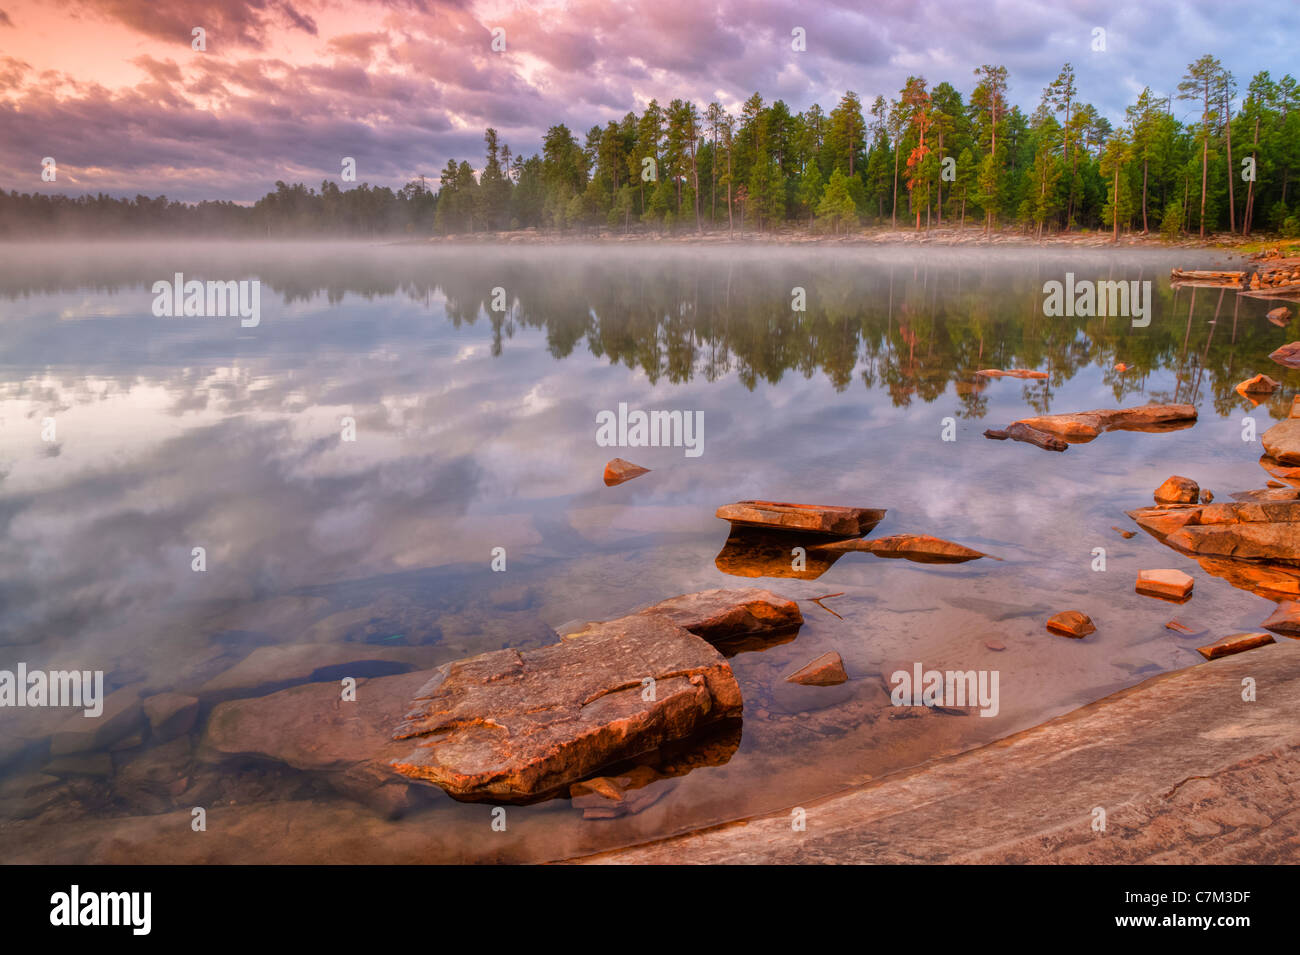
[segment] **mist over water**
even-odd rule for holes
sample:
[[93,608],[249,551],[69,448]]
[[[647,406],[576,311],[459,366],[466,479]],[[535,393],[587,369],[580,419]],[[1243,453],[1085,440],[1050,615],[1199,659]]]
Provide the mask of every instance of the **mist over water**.
[[[1114,532],[1169,474],[1184,474],[1220,494],[1264,485],[1259,444],[1241,441],[1241,418],[1253,414],[1260,432],[1286,413],[1300,377],[1265,358],[1293,336],[1263,318],[1275,303],[1169,287],[1169,269],[1223,266],[1226,256],[1200,252],[830,247],[787,249],[633,245],[528,247],[244,244],[9,247],[0,278],[0,665],[105,670],[108,688],[191,692],[263,645],[362,643],[420,649],[430,665],[498,648],[544,646],[572,622],[611,618],[680,592],[758,585],[799,601],[807,622],[794,640],[731,658],[746,701],[741,738],[727,758],[684,775],[655,807],[623,820],[586,821],[562,799],[514,810],[504,858],[553,858],[802,803],[850,784],[1004,736],[1161,672],[1196,663],[1195,642],[1163,627],[1174,616],[1226,633],[1256,629],[1273,604],[1214,577],[1145,535],[1126,540]],[[729,532],[716,507],[747,498],[888,508],[875,534],[936,534],[1003,559],[930,566],[849,553],[814,580],[733,577],[714,564]],[[1151,403],[1196,404],[1196,427],[1163,434],[1113,432],[1059,454],[982,435],[1028,415]],[[895,719],[881,674],[918,661],[926,666],[1001,671],[999,714]],[[434,859],[480,859],[485,810],[437,796],[426,809],[389,823],[334,792],[306,792],[372,832],[417,834]],[[1135,329],[1126,318],[1045,318],[1042,285],[1069,272],[1080,278],[1152,281],[1151,325]],[[180,273],[188,280],[260,280],[261,324],[246,329],[237,317],[154,317],[152,285]],[[703,454],[689,458],[680,447],[606,448],[595,441],[597,414],[620,406],[703,413]],[[31,745],[66,713],[0,713],[0,779],[38,772],[46,758]],[[110,827],[143,812],[102,781],[96,797],[54,811],[67,827]],[[1194,602],[1179,608],[1132,592],[1138,569],[1178,567],[1197,579]],[[831,648],[841,653],[851,681],[839,687],[793,687],[783,675]],[[0,798],[0,844],[22,832],[31,860],[61,861],[75,850],[12,816]],[[1065,608],[1087,612],[1099,630],[1084,642],[1048,635],[1044,619]],[[1262,371],[1284,386],[1255,410],[1232,388]],[[243,805],[303,795],[281,779],[252,793],[232,789],[217,796]],[[617,455],[653,470],[623,486],[604,487],[601,469]],[[985,368],[1041,368],[1047,380],[977,379]],[[274,861],[281,849],[249,845],[247,860]],[[509,553],[506,573],[489,569],[494,547]],[[195,546],[206,548],[206,572],[190,570]],[[1107,549],[1107,570],[1092,571],[1094,547]],[[793,288],[806,290],[807,311],[791,310]],[[355,421],[356,442],[340,439],[345,418]],[[940,440],[950,416],[957,440]],[[41,440],[50,417],[58,438]]]

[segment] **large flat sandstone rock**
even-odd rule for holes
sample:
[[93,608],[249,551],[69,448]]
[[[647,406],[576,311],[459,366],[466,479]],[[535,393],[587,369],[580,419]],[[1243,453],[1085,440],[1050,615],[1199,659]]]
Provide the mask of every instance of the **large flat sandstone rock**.
[[462,799],[526,802],[551,795],[608,765],[688,737],[710,724],[742,713],[740,689],[725,658],[712,645],[657,613],[642,613],[591,626],[553,645],[537,649],[505,649],[442,665],[420,690],[392,738],[409,742],[409,751],[392,762],[398,773],[433,783]]

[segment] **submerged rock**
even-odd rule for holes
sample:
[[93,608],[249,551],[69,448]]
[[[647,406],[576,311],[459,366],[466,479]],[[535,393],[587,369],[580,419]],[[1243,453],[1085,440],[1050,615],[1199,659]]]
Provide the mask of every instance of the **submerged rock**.
[[50,754],[58,756],[104,750],[136,734],[143,728],[145,720],[138,691],[129,687],[112,692],[104,699],[102,713],[97,717],[86,717],[81,709],[67,718],[50,738]]
[[143,709],[151,728],[151,736],[160,741],[167,741],[188,733],[193,727],[198,714],[200,702],[198,698],[172,692],[164,692],[144,699],[142,703]]
[[1141,594],[1181,600],[1190,596],[1194,586],[1194,580],[1187,573],[1174,569],[1140,570],[1136,584],[1136,591]]
[[715,515],[734,524],[839,537],[858,537],[870,532],[885,516],[887,510],[837,506],[812,505],[752,500],[721,506]]
[[1050,632],[1063,636],[1080,639],[1096,631],[1096,627],[1088,616],[1081,611],[1070,610],[1057,613],[1048,620],[1046,626]]
[[619,458],[615,458],[608,462],[604,470],[603,480],[606,486],[616,486],[631,480],[652,470]]
[[808,686],[831,686],[845,683],[848,679],[841,657],[836,651],[829,651],[806,664],[785,678],[787,682]]
[[1211,645],[1200,647],[1197,651],[1208,661],[1274,643],[1274,638],[1269,634],[1256,632],[1236,634],[1224,638]]
[[659,801],[676,783],[647,766],[638,766],[625,773],[608,776],[599,776],[571,785],[569,793],[574,807],[583,810],[583,817],[589,819],[608,819],[639,813]]
[[1017,423],[1054,435],[1074,444],[1089,441],[1106,431],[1119,430],[1161,432],[1190,427],[1197,420],[1197,412],[1194,406],[1186,404],[1168,405],[1152,405],[1123,409],[1102,409],[1065,414],[1047,415],[1023,419]]
[[394,773],[388,762],[403,750],[390,741],[391,726],[401,717],[411,693],[428,680],[428,671],[356,681],[356,700],[344,700],[339,683],[309,683],[255,698],[238,699],[220,703],[212,710],[202,740],[201,755],[206,762],[249,756],[279,762],[303,772],[319,775],[340,793],[392,816],[399,815],[418,801],[417,788]]
[[205,700],[216,701],[234,698],[264,695],[300,683],[336,681],[345,677],[364,678],[393,675],[427,667],[436,661],[436,648],[398,647],[382,647],[360,643],[334,644],[307,643],[259,647],[233,667],[216,676],[199,688],[197,695]]
[[1181,503],[1197,503],[1200,491],[1199,485],[1192,479],[1176,475],[1168,478],[1154,493],[1154,499],[1158,504]]
[[739,687],[725,658],[712,645],[656,613],[642,613],[593,626],[554,645],[538,649],[497,651],[442,665],[416,695],[410,710],[392,735],[412,748],[392,763],[402,775],[432,782],[460,798],[474,800],[528,801],[550,795],[606,766],[688,737],[712,723],[741,715],[742,703]]

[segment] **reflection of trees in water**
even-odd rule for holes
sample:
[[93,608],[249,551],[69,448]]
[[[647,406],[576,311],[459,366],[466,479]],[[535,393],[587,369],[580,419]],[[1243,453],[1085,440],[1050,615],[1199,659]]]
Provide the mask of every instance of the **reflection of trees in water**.
[[[1050,377],[1021,384],[1025,402],[1038,413],[1054,411],[1056,389],[1085,366],[1096,364],[1118,405],[1134,396],[1191,402],[1208,395],[1220,416],[1246,406],[1233,389],[1242,378],[1264,371],[1288,384],[1269,403],[1274,415],[1281,415],[1300,376],[1268,361],[1266,355],[1292,337],[1262,319],[1269,303],[1218,296],[1218,290],[1172,290],[1154,279],[1151,326],[1134,329],[1127,318],[1049,318],[1042,313],[1042,282],[1065,271],[1064,262],[994,264],[988,259],[883,262],[813,251],[771,257],[721,256],[711,250],[670,255],[584,250],[505,257],[495,250],[348,250],[322,264],[321,254],[250,259],[248,249],[235,247],[158,267],[156,257],[138,256],[135,261],[58,258],[0,276],[0,294],[8,297],[76,288],[133,294],[178,270],[193,278],[258,276],[268,290],[290,303],[359,295],[370,301],[398,295],[423,304],[438,300],[455,327],[487,324],[497,356],[521,327],[540,329],[554,358],[565,358],[583,343],[592,354],[643,371],[651,381],[713,380],[734,372],[747,388],[779,381],[788,372],[826,375],[838,391],[848,390],[856,374],[867,388],[885,390],[896,407],[937,400],[955,383],[962,417],[981,418],[987,404],[973,373],[982,368],[1039,368]],[[1175,387],[1159,396],[1145,388],[1150,373],[1159,369],[1173,372]],[[792,289],[806,289],[806,311],[792,311]],[[505,311],[491,310],[497,288],[504,289]],[[1132,268],[1127,277],[1152,277]]]

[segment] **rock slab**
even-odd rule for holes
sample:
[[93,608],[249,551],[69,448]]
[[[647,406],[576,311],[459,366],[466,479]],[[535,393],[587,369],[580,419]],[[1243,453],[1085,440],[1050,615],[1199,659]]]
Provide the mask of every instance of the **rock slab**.
[[410,741],[411,749],[391,764],[402,775],[432,782],[461,799],[524,802],[548,796],[608,765],[688,737],[709,724],[740,715],[743,706],[739,686],[725,658],[707,642],[657,614],[642,613],[595,625],[554,645],[536,649],[505,649],[442,665],[416,694],[410,710],[392,735],[395,740]]
[[722,506],[716,512],[717,517],[735,524],[840,537],[857,537],[866,534],[884,518],[887,510],[838,506],[797,504],[793,503],[750,500]]

